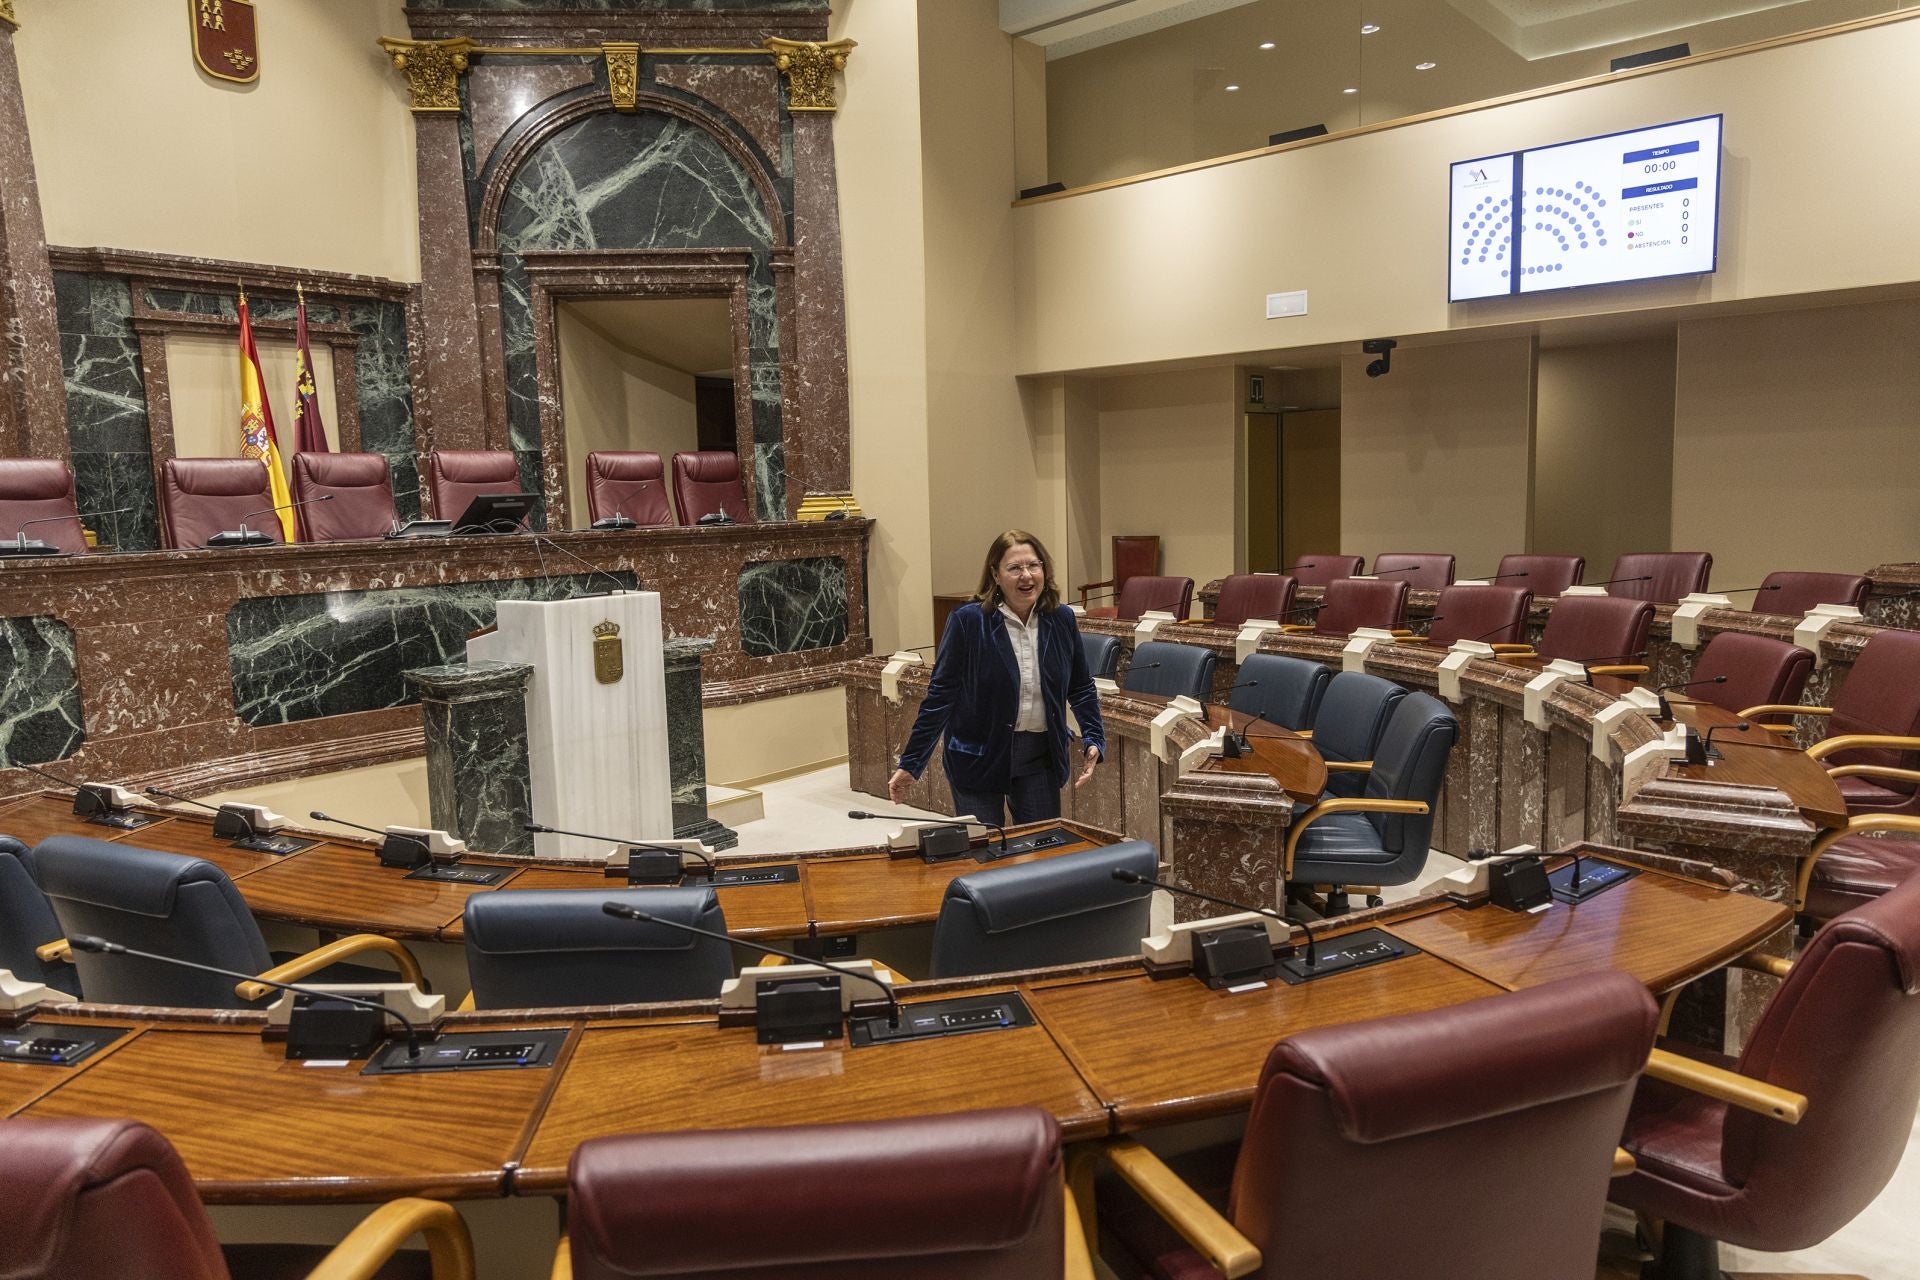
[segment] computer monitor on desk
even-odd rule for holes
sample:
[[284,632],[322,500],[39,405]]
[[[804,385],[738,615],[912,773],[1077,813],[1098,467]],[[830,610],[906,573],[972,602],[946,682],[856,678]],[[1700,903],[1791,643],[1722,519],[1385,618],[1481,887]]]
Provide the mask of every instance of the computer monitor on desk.
[[531,492],[480,494],[471,501],[462,515],[454,521],[451,532],[457,534],[511,533],[519,530],[528,514],[541,499]]

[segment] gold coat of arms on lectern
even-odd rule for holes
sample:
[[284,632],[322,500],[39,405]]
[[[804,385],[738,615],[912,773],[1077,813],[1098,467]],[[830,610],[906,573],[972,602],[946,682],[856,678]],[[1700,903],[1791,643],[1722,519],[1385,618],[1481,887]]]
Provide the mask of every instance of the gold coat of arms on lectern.
[[595,677],[598,682],[604,684],[614,684],[622,679],[624,672],[623,642],[620,637],[620,625],[609,620],[604,620],[593,628],[593,652]]

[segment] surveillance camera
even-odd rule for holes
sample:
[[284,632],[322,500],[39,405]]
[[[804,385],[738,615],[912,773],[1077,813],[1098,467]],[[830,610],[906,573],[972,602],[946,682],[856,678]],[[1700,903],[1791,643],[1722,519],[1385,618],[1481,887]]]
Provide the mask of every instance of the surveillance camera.
[[1397,340],[1390,338],[1363,339],[1362,346],[1363,352],[1379,356],[1379,358],[1369,363],[1364,370],[1367,376],[1377,378],[1390,371],[1391,351],[1397,347]]

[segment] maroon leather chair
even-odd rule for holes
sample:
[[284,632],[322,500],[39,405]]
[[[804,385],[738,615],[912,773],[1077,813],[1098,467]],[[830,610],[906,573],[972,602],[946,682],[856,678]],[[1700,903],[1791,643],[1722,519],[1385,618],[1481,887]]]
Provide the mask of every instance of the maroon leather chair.
[[1646,649],[1648,631],[1655,611],[1651,601],[1599,596],[1563,596],[1555,601],[1535,652],[1544,660],[1563,658],[1581,662],[1613,658],[1616,664],[1631,664],[1636,660],[1625,655],[1638,655]]
[[523,491],[516,457],[510,450],[472,451],[436,450],[429,455],[425,482],[434,518],[446,521],[458,521],[475,498],[486,495],[515,494]]
[[[322,453],[304,452],[293,455],[292,495],[294,503],[311,502],[295,509],[300,539],[306,543],[378,538],[390,531],[397,522],[389,464],[382,454],[371,452],[349,453]],[[325,496],[326,501],[310,501]]]
[[1813,937],[1766,1008],[1737,1061],[1692,1048],[1686,1054],[1806,1097],[1804,1117],[1790,1125],[1661,1081],[1643,1080],[1622,1140],[1638,1168],[1613,1186],[1612,1201],[1666,1222],[1658,1271],[1663,1280],[1717,1276],[1718,1240],[1769,1253],[1805,1249],[1830,1237],[1875,1198],[1901,1161],[1920,1091],[1920,880],[1908,881],[1879,899],[1832,920]]
[[1392,630],[1404,628],[1406,601],[1409,588],[1406,583],[1390,579],[1348,579],[1335,580],[1327,585],[1322,599],[1323,607],[1316,613],[1311,629],[1315,634],[1345,636],[1362,627]]
[[1298,585],[1324,587],[1333,581],[1348,578],[1360,573],[1364,564],[1364,557],[1329,554],[1304,555],[1283,571],[1293,577]]
[[[5,1122],[6,1158],[0,1161],[0,1275],[10,1280],[228,1280],[232,1277],[305,1275],[328,1256],[325,1247],[246,1245],[222,1247],[182,1160],[164,1137],[146,1124],[124,1119],[19,1119]],[[385,1230],[380,1224],[398,1222],[426,1231],[433,1254],[401,1254],[376,1274],[381,1278],[418,1277],[452,1280],[473,1275],[472,1246],[463,1223],[449,1204],[403,1199],[377,1209],[341,1246],[343,1250]]]
[[[1711,703],[1738,713],[1762,706],[1797,703],[1813,668],[1814,654],[1805,648],[1768,637],[1726,631],[1713,636],[1702,649],[1689,679],[1696,682],[1726,676],[1726,683],[1701,685],[1684,691],[1685,696]],[[1791,725],[1791,719],[1778,715],[1755,717],[1762,722]]]
[[1620,598],[1648,600],[1661,603],[1677,603],[1685,594],[1707,591],[1712,564],[1712,554],[1703,552],[1662,552],[1658,553],[1630,553],[1618,557],[1609,576],[1610,580],[1645,577],[1647,581],[1614,581],[1605,588],[1610,595]]
[[1794,571],[1778,571],[1768,574],[1751,605],[1753,611],[1800,617],[1818,604],[1832,604],[1861,608],[1870,584],[1864,575]]
[[[1109,579],[1081,584],[1079,588],[1079,603],[1086,608],[1090,593],[1100,588],[1110,588],[1109,594],[1117,597],[1128,581],[1137,576],[1154,576],[1160,573],[1160,535],[1112,535],[1111,552],[1112,573]],[[1092,616],[1114,616],[1114,607],[1108,606],[1104,612],[1090,611]]]
[[[1848,827],[1820,838],[1814,845],[1814,860],[1798,912],[1807,921],[1826,921],[1882,897],[1901,884],[1920,875],[1920,838],[1920,818],[1896,815],[1865,815],[1851,819]],[[1854,834],[1892,827],[1896,834]]]
[[1116,606],[1088,610],[1088,616],[1106,616],[1129,620],[1137,619],[1146,612],[1154,610],[1169,612],[1177,619],[1184,619],[1189,615],[1194,584],[1191,578],[1181,577],[1136,575],[1122,588]]
[[[1827,763],[1852,814],[1920,814],[1920,792],[1913,781],[1885,771],[1920,769],[1920,632],[1888,629],[1875,633],[1860,652],[1834,700],[1833,708],[1792,708],[1795,714],[1826,714],[1827,735],[1807,753]],[[1912,741],[1866,748],[1848,748],[1843,739],[1858,735],[1893,737]]]
[[1430,644],[1446,646],[1462,639],[1479,641],[1490,644],[1523,644],[1533,594],[1523,587],[1496,584],[1487,586],[1457,585],[1447,587],[1440,592],[1426,638]]
[[[1585,569],[1584,556],[1515,554],[1503,556],[1499,564],[1497,585],[1524,587],[1540,598],[1558,596],[1570,586],[1579,584],[1583,580]],[[1525,577],[1506,576],[1525,573]]]
[[1431,553],[1382,553],[1375,556],[1372,574],[1379,577],[1393,577],[1407,582],[1411,589],[1438,590],[1454,583],[1456,558],[1453,554]]
[[1295,583],[1291,577],[1283,574],[1246,574],[1229,576],[1223,580],[1215,607],[1213,622],[1221,626],[1238,627],[1250,618],[1283,621],[1294,606]]
[[568,1233],[574,1280],[753,1276],[757,1280],[859,1280],[910,1276],[918,1280],[1058,1280],[1063,1271],[1067,1231],[1058,1127],[1049,1115],[1036,1109],[1011,1109],[848,1124],[630,1135],[589,1140],[576,1147],[569,1166]]
[[165,545],[176,548],[202,548],[215,533],[237,529],[246,517],[247,527],[278,543],[285,540],[278,514],[267,510],[275,506],[264,462],[246,458],[170,458],[164,462],[159,499]]
[[[1177,1160],[1198,1174],[1192,1188],[1223,1207],[1233,1229],[1260,1252],[1261,1265],[1246,1274],[1271,1280],[1374,1280],[1415,1276],[1430,1280],[1588,1280],[1593,1276],[1616,1143],[1654,1037],[1658,1011],[1644,987],[1624,973],[1608,970],[1446,1008],[1306,1031],[1277,1043],[1262,1068],[1242,1144]],[[1123,1192],[1102,1199],[1101,1226],[1151,1277],[1189,1279],[1219,1275],[1183,1240]],[[1123,1139],[1116,1167],[1134,1185],[1168,1185],[1166,1170]]]
[[[65,553],[84,553],[87,549],[84,531],[77,514],[72,468],[59,459],[27,458],[0,458],[0,537],[10,541],[23,532],[28,539],[42,541]],[[46,521],[22,530],[21,526],[30,521]]]
[[672,459],[675,501],[681,525],[695,525],[702,516],[723,512],[737,523],[751,522],[740,475],[738,454],[728,451],[677,452]]
[[662,458],[657,452],[633,451],[595,451],[588,455],[587,468],[589,517],[593,522],[620,515],[642,526],[663,526],[675,523],[667,497]]

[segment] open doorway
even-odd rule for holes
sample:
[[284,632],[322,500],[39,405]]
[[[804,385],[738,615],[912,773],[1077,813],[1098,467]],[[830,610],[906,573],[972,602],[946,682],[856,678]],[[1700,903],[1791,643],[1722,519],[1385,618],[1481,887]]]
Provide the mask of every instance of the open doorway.
[[737,450],[739,405],[734,366],[736,345],[729,297],[623,297],[562,300],[556,308],[561,403],[567,463],[566,500],[571,525],[583,529],[591,523],[587,498],[587,457],[594,451],[646,451],[658,453],[669,478],[673,454],[701,450]]

